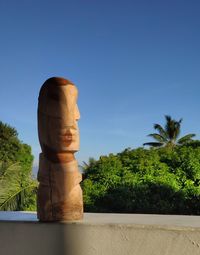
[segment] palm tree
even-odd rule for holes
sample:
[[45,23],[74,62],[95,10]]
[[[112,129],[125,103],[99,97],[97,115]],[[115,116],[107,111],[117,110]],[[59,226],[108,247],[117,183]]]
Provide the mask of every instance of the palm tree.
[[80,172],[82,173],[82,178],[83,180],[87,178],[87,174],[88,174],[87,172],[89,168],[90,168],[94,165],[96,161],[93,157],[89,157],[88,162],[88,163],[84,161],[83,160],[83,164],[81,165],[79,165]]
[[142,144],[144,145],[148,145],[154,147],[173,147],[176,145],[183,145],[193,141],[192,138],[196,135],[194,134],[188,134],[180,138],[179,139],[182,119],[181,119],[178,121],[175,120],[170,117],[172,116],[166,115],[165,114],[166,123],[164,129],[161,125],[157,124],[154,124],[154,129],[158,131],[158,133],[149,134],[148,136],[152,137],[157,142],[150,142]]
[[37,188],[37,182],[30,177],[29,175],[23,177],[23,173],[21,167],[19,163],[8,165],[1,162],[0,163],[0,211],[4,211],[11,210],[15,211],[22,210],[26,207],[25,203],[29,202],[28,199],[31,195],[35,193]]

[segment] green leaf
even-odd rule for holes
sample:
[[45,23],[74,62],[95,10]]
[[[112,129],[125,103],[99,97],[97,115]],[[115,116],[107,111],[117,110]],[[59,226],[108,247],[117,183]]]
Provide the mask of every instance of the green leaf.
[[196,136],[195,134],[189,134],[187,135],[186,135],[182,137],[178,140],[178,144],[182,144],[180,145],[185,144],[192,141],[192,138]]

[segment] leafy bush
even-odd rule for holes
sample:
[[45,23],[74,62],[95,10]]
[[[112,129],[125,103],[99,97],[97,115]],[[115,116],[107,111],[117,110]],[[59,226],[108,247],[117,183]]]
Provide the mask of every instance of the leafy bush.
[[84,198],[85,210],[89,212],[148,213],[177,214],[200,214],[200,146],[178,146],[173,149],[166,148],[154,149],[148,149],[140,148],[132,150],[127,148],[122,152],[115,155],[111,154],[107,156],[100,157],[97,161],[94,160],[85,167],[85,178],[82,184]]

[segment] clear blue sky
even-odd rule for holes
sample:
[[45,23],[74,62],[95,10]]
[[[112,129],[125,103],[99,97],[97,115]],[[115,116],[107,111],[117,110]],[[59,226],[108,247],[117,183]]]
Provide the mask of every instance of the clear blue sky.
[[37,99],[40,87],[47,78],[54,76],[61,76],[72,80],[77,86],[79,90],[79,106],[81,113],[81,119],[79,123],[81,134],[81,149],[77,156],[79,163],[92,157],[119,152],[128,147],[135,148],[150,140],[146,135],[153,131],[153,123],[164,124],[164,115],[168,114],[176,119],[183,118],[182,135],[189,133],[196,133],[199,139],[200,122],[200,0],[156,0],[130,0],[70,0],[33,0],[0,0],[0,87],[0,119],[18,129],[20,139],[31,145],[35,158],[36,165],[40,149],[37,136]]

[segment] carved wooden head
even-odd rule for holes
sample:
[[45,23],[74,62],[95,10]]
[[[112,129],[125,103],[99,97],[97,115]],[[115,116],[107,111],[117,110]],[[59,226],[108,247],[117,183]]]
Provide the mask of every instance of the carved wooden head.
[[53,152],[57,153],[68,152],[74,152],[79,150],[79,132],[77,122],[80,117],[77,102],[78,91],[75,85],[70,81],[63,78],[54,77],[49,79],[45,82],[41,88],[38,101],[38,131],[40,144],[43,152]]

